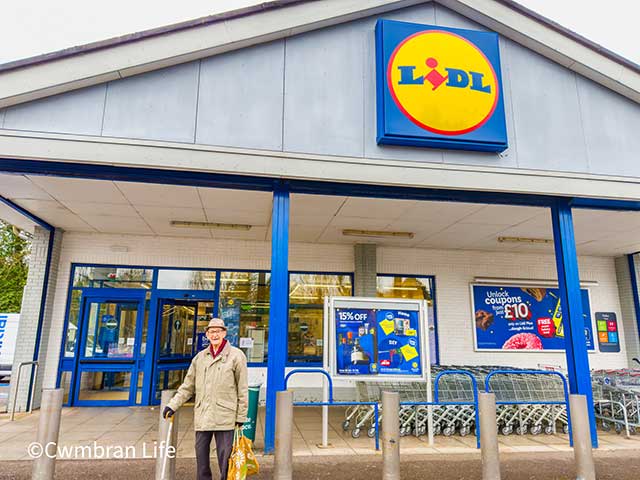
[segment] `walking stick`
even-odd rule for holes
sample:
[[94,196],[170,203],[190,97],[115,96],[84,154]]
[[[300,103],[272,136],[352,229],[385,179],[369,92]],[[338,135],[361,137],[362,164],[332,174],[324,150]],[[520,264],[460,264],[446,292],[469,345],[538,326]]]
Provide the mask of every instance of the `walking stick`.
[[165,442],[164,455],[161,473],[161,480],[165,480],[165,475],[169,452],[168,446],[169,448],[172,433],[173,423],[174,419],[172,415],[169,419],[169,427],[167,432],[167,436]]

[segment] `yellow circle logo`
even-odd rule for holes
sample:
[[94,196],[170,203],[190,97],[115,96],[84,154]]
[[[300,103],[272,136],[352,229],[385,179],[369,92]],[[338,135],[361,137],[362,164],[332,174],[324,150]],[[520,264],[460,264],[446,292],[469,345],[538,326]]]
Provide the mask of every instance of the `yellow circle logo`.
[[499,89],[497,76],[491,64],[482,51],[467,39],[453,33],[441,30],[426,30],[415,34],[407,38],[397,46],[390,58],[387,69],[387,81],[391,95],[401,112],[415,124],[422,128],[435,133],[446,135],[458,135],[470,132],[480,127],[492,116],[499,98]]

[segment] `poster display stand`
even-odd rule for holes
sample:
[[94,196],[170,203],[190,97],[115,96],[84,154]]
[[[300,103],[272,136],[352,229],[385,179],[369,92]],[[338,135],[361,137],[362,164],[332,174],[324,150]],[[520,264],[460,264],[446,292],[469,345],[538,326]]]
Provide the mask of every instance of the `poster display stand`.
[[378,298],[360,297],[327,297],[325,312],[325,343],[328,347],[325,352],[324,367],[333,378],[372,381],[426,381],[430,365],[430,354],[428,346],[427,308],[424,300]]
[[[431,361],[428,339],[429,335],[427,305],[425,300],[380,298],[374,297],[325,297],[324,316],[324,334],[323,367],[333,379],[374,382],[424,382],[428,401],[432,402],[431,379]],[[328,429],[328,409],[325,405],[323,409],[323,445],[326,445],[326,433]],[[323,379],[323,402],[328,400],[328,382]]]

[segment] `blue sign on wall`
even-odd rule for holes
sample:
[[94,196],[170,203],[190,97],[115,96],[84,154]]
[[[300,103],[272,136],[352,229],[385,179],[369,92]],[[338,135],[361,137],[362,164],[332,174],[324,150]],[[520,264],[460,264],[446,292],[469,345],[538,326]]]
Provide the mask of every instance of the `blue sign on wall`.
[[[493,286],[473,285],[473,301],[474,305],[476,349],[481,350],[564,350],[564,326],[558,288],[503,286]],[[585,340],[589,351],[595,349],[588,292],[585,288],[581,290]]]
[[339,308],[335,310],[336,334],[336,372],[341,375],[422,375],[419,318],[419,312],[402,310],[354,309]]
[[508,146],[505,120],[498,40],[498,35],[494,33],[449,28],[385,20],[379,20],[376,26],[377,101],[377,140],[379,144],[385,144],[486,151],[504,151]]

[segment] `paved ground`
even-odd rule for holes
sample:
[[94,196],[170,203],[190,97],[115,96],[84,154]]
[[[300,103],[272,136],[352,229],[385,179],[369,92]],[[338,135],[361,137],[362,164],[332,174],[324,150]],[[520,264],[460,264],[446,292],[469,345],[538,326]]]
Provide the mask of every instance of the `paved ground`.
[[[334,478],[354,480],[369,480],[381,478],[381,456],[341,456],[328,459],[316,456],[294,458],[294,479],[315,480]],[[562,480],[575,479],[572,454],[568,452],[549,453],[509,453],[502,456],[502,480]],[[479,454],[461,454],[433,456],[402,456],[402,479],[417,478],[422,479],[435,478],[442,480],[481,480],[481,468]],[[154,478],[154,462],[149,460],[107,460],[103,461],[67,461],[58,463],[55,478],[68,480],[92,478],[92,480],[134,478],[140,480]],[[622,452],[596,452],[597,476],[599,480],[629,480],[638,478],[640,470],[640,456]],[[30,461],[2,462],[0,466],[0,480],[28,480],[32,471]],[[195,463],[193,459],[178,459],[176,479],[195,479]],[[272,479],[273,473],[273,458],[261,458],[261,474],[249,478],[256,480]]]
[[[126,458],[146,458],[157,440],[159,408],[139,407],[63,408],[59,448],[72,448],[88,446],[111,447],[111,452],[89,456],[89,458],[117,458],[117,447],[129,448]],[[307,407],[297,407],[294,411],[294,456],[344,456],[348,455],[369,456],[376,455],[374,440],[364,435],[356,440],[340,427],[345,413],[337,408],[331,410],[329,436],[332,449],[322,449],[317,446],[321,441],[321,417],[319,408]],[[7,415],[0,415],[0,461],[30,460],[28,447],[36,438],[39,415],[37,411],[32,414],[17,414],[15,422],[10,422]],[[409,436],[401,438],[401,453],[438,456],[442,454],[476,453],[475,437],[454,435],[450,437],[436,436],[434,445],[429,447],[426,435],[418,438]],[[548,453],[571,451],[566,435],[519,436],[499,436],[500,450],[504,453],[535,452],[540,455]],[[186,406],[179,412],[177,458],[193,458],[195,454],[195,436],[193,430],[193,410]],[[600,451],[629,450],[629,455],[640,452],[640,435],[628,437],[611,432],[599,432]],[[255,450],[260,451],[263,446],[263,430],[264,408],[259,413]],[[79,457],[71,453],[66,458]]]

